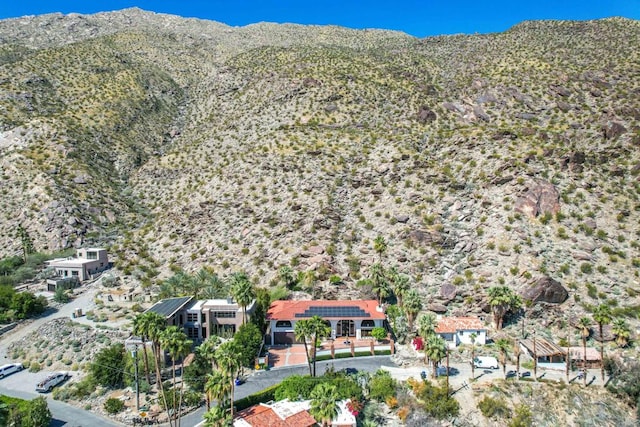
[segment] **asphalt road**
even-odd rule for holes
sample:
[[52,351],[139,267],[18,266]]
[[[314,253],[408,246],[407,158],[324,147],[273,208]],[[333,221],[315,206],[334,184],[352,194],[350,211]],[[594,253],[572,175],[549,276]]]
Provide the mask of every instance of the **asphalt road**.
[[35,391],[35,387],[38,382],[46,377],[50,372],[43,371],[36,373],[31,373],[24,369],[23,371],[15,373],[0,380],[0,394],[30,400],[43,395],[47,399],[48,405],[53,417],[50,427],[111,427],[120,425],[95,414],[52,399],[49,393],[40,394]]

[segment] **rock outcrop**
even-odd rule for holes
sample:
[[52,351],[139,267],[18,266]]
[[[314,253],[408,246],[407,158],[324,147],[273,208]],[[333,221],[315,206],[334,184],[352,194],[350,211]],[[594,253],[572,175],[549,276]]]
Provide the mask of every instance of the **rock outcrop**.
[[554,304],[559,304],[564,302],[568,297],[568,292],[560,283],[552,278],[546,276],[539,279],[532,284],[527,286],[522,290],[521,295],[523,299],[535,302],[542,302]]

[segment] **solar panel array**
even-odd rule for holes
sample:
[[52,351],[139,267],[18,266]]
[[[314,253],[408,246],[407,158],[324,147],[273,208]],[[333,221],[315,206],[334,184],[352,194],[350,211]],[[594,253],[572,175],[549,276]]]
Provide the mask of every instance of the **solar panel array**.
[[323,318],[332,317],[341,317],[345,318],[356,317],[367,318],[372,316],[361,308],[352,306],[311,306],[302,313],[296,313],[295,318],[304,318],[311,317],[316,315]]

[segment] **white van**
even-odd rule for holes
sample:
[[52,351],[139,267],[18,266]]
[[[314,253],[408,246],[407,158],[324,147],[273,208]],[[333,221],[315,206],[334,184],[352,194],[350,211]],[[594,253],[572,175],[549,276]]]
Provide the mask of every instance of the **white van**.
[[494,357],[479,356],[474,359],[474,365],[476,368],[487,369],[498,369],[499,365],[497,359]]
[[14,363],[12,364],[7,364],[0,367],[0,379],[5,377],[6,376],[22,370],[24,366],[20,363]]

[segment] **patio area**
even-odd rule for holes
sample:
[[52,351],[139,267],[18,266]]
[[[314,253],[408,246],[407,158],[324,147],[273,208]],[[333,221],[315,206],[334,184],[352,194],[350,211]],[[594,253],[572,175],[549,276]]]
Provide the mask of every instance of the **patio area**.
[[[385,340],[377,342],[372,339],[355,339],[345,338],[324,341],[316,350],[316,357],[330,356],[332,358],[346,356],[336,356],[341,354],[364,355],[361,353],[365,352],[369,355],[373,355],[377,352],[384,351],[394,352],[394,346],[393,341]],[[290,345],[279,345],[267,347],[269,355],[268,359],[270,368],[277,368],[286,366],[303,365],[307,363],[305,352],[304,344],[294,344]]]

